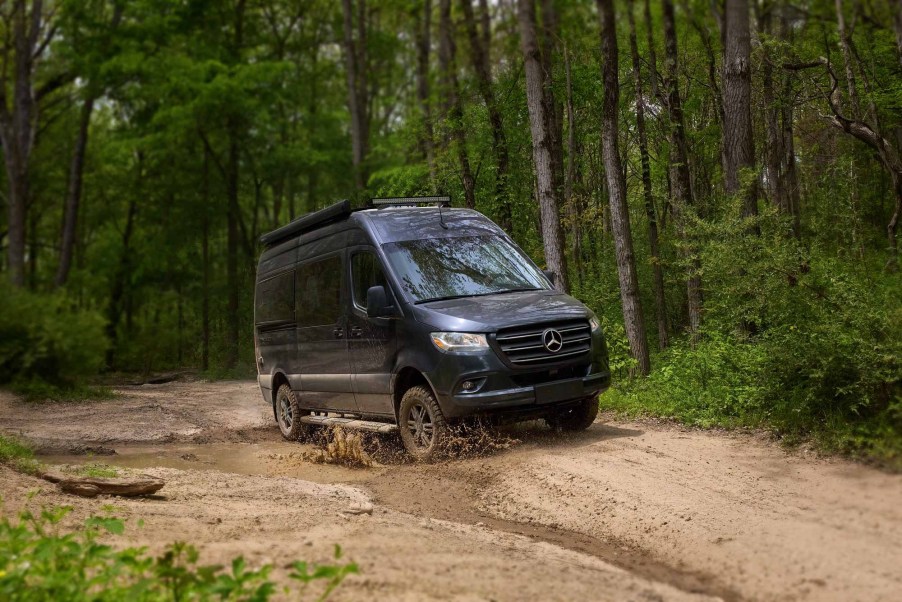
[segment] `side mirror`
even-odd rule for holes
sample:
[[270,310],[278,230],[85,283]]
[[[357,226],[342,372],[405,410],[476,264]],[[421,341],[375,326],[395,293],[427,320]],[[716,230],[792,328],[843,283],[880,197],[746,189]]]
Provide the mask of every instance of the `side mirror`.
[[553,272],[549,270],[543,270],[543,273],[553,285],[557,285],[557,281],[556,274]]
[[367,307],[366,309],[368,318],[379,318],[390,317],[394,315],[394,307],[389,304],[386,289],[382,286],[373,286],[368,289],[367,294]]

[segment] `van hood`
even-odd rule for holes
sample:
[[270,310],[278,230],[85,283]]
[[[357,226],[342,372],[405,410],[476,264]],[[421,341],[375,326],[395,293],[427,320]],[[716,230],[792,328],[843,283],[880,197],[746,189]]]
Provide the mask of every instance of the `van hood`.
[[472,332],[494,332],[502,328],[545,321],[586,318],[592,314],[583,303],[568,295],[551,290],[505,293],[423,303],[413,306],[416,317],[419,321],[443,331]]

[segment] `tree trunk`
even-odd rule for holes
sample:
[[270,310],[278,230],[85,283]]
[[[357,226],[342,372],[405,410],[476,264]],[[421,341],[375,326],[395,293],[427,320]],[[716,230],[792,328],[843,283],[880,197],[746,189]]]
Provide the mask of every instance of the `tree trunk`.
[[[7,60],[9,53],[14,52],[14,72],[12,85],[8,81],[5,68],[0,76],[0,140],[2,144],[8,184],[8,255],[9,279],[14,286],[25,286],[25,255],[27,212],[29,189],[29,165],[34,144],[38,107],[32,79],[37,58],[36,53],[42,30],[43,0],[34,0],[29,13],[26,0],[16,0],[11,10],[12,31],[7,33],[12,44],[6,48]],[[7,97],[8,91],[12,91],[12,102],[11,107]]]
[[648,233],[653,275],[653,286],[655,301],[659,348],[663,350],[669,345],[669,341],[664,288],[664,281],[659,248],[657,219],[651,180],[651,170],[645,119],[645,101],[641,71],[641,63],[638,50],[636,28],[632,6],[627,6],[628,19],[630,30],[629,36],[635,97],[636,117],[639,144],[642,180],[646,214],[648,219]]
[[422,114],[423,123],[422,146],[429,170],[430,182],[434,185],[436,181],[436,171],[434,151],[434,137],[430,103],[429,80],[429,65],[431,42],[432,0],[425,0],[422,10],[422,16],[417,31],[417,94]]
[[613,0],[597,0],[601,26],[601,51],[604,92],[602,107],[602,149],[610,200],[611,219],[625,327],[632,355],[637,360],[639,372],[646,376],[650,371],[650,361],[634,256],[625,179],[618,147],[619,82],[618,77],[618,53]]
[[897,48],[897,57],[902,67],[902,0],[890,0],[890,5],[894,15],[894,26]]
[[[792,79],[782,70],[775,70],[774,65],[779,63],[779,57],[765,56],[762,68],[763,72],[762,91],[766,103],[765,114],[766,149],[765,148],[766,186],[770,202],[782,213],[792,218],[791,227],[792,235],[799,239],[800,233],[799,229],[800,223],[793,137]],[[785,16],[785,8],[773,2],[763,10],[760,20],[760,29],[778,41],[783,41],[789,28]]]
[[352,0],[342,0],[343,14],[343,39],[351,123],[352,153],[355,186],[359,192],[365,188],[367,177],[365,164],[368,144],[367,95],[365,49],[366,17],[365,0],[357,0],[357,22],[358,39],[354,40],[354,8]]
[[536,32],[534,0],[518,0],[518,17],[524,63],[528,109],[532,142],[532,152],[536,175],[538,202],[546,266],[554,275],[557,288],[565,292],[570,291],[561,231],[558,201],[553,168],[552,147],[553,138],[548,129],[550,121],[547,117],[544,93],[544,78]]
[[92,95],[84,100],[80,115],[79,126],[70,167],[68,190],[65,206],[59,264],[55,279],[55,286],[60,287],[65,285],[69,276],[76,239],[78,215],[82,192],[83,175],[90,121],[96,98]]
[[[461,0],[470,46],[470,55],[473,68],[477,76],[479,90],[487,109],[492,135],[492,146],[496,161],[495,188],[495,201],[499,217],[499,225],[508,233],[513,233],[512,213],[509,199],[506,192],[509,167],[509,152],[501,112],[494,93],[489,56],[489,47],[483,42],[488,38],[480,37],[472,7],[471,0]],[[488,9],[483,7],[483,26],[488,27]]]
[[723,97],[724,120],[723,129],[724,169],[725,190],[728,195],[742,194],[742,216],[747,218],[758,216],[756,179],[749,183],[746,189],[742,189],[741,174],[743,169],[755,169],[754,145],[751,114],[750,20],[748,0],[725,0],[724,21]]
[[648,49],[648,60],[650,76],[652,98],[659,99],[660,95],[658,84],[657,55],[655,46],[653,22],[651,14],[650,0],[643,0],[643,13],[646,26],[646,33]]
[[575,192],[575,186],[577,178],[577,159],[579,143],[576,134],[576,125],[575,106],[573,95],[571,64],[569,53],[565,46],[564,50],[566,85],[566,104],[568,133],[567,140],[567,166],[564,184],[564,203],[567,209],[571,235],[571,258],[576,264],[576,270],[578,281],[582,284],[584,272],[581,251],[582,230],[580,222],[580,204],[579,199]]
[[205,147],[204,154],[202,177],[202,198],[203,202],[202,235],[202,346],[201,369],[205,371],[209,370],[210,344],[209,277],[210,270],[209,245],[209,209],[210,205],[209,172],[209,152]]
[[[122,237],[122,250],[117,271],[112,284],[110,300],[108,309],[107,336],[110,342],[110,346],[107,351],[106,360],[107,367],[110,371],[115,368],[115,353],[118,331],[118,327],[124,308],[124,301],[127,295],[126,285],[131,269],[131,253],[130,244],[133,231],[137,208],[136,195],[129,200],[126,224]],[[143,179],[143,171],[142,161],[139,156],[139,179]]]
[[554,57],[558,47],[558,37],[559,21],[555,5],[555,0],[540,0],[541,16],[541,32],[540,58],[542,66],[543,80],[543,93],[551,153],[554,182],[557,197],[559,201],[563,180],[563,147],[562,134],[563,128],[562,109],[554,94]]
[[[679,236],[687,240],[686,222],[695,205],[690,172],[688,148],[678,78],[678,55],[677,40],[673,1],[663,0],[663,25],[665,41],[666,78],[665,83],[666,103],[670,120],[670,130],[671,148],[670,193],[673,200],[672,205]],[[693,345],[697,342],[701,325],[702,303],[702,286],[700,274],[700,264],[693,245],[690,244],[684,258],[689,262],[689,273],[687,277],[687,301],[690,338]]]
[[[238,115],[229,115],[227,119],[228,153],[226,170],[227,218],[227,296],[226,329],[226,346],[225,367],[233,368],[238,364],[239,335],[240,277],[238,268],[239,234],[240,207],[239,203],[240,159],[240,127]],[[245,0],[238,0],[235,13],[232,58],[235,64],[240,63],[243,43],[243,36]]]
[[463,114],[459,91],[459,86],[456,70],[456,48],[454,40],[454,24],[451,18],[451,0],[440,0],[440,25],[439,60],[443,83],[443,93],[446,99],[446,116],[450,130],[452,142],[456,149],[461,171],[461,180],[464,192],[466,206],[471,209],[475,208],[475,179],[472,172],[466,147],[466,139],[463,122]]

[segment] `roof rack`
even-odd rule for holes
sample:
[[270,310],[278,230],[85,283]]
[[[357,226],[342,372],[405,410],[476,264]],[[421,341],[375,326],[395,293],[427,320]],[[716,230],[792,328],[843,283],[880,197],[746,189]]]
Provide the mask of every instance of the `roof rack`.
[[451,207],[451,200],[450,196],[424,196],[422,197],[403,197],[381,198],[374,198],[370,200],[371,206],[375,208],[388,207],[413,207],[425,205],[431,205],[437,207]]
[[343,200],[321,210],[305,214],[285,225],[260,237],[260,242],[265,246],[271,246],[292,236],[327,224],[345,219],[352,213],[350,200]]

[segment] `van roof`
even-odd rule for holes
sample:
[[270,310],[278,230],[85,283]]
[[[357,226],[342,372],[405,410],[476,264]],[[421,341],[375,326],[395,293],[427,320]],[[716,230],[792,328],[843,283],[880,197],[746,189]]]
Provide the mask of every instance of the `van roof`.
[[415,207],[393,207],[382,209],[368,209],[354,212],[351,219],[358,222],[369,231],[380,244],[410,240],[488,235],[504,235],[503,231],[489,219],[475,210],[459,208]]
[[260,241],[264,246],[270,248],[284,241],[338,222],[347,220],[370,232],[379,244],[408,240],[487,235],[504,235],[503,231],[489,219],[477,211],[463,208],[398,206],[352,210],[349,201],[345,200],[318,211],[306,214],[279,228],[261,236]]

